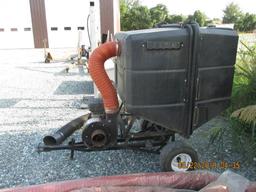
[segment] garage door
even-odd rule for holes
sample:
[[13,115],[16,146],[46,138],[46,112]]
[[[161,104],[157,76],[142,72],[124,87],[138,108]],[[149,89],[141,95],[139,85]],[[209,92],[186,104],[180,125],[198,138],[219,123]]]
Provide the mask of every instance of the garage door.
[[[67,0],[63,1],[57,0],[45,0],[46,14],[47,25],[49,46],[50,48],[69,47],[77,47],[79,37],[82,44],[86,44],[84,45],[89,46],[89,41],[87,33],[87,18],[89,13],[90,7],[90,1],[86,0]],[[99,0],[94,0],[95,4],[95,8],[96,12],[99,12]],[[95,13],[98,15],[98,23],[100,19],[99,17],[99,13]]]
[[29,0],[1,0],[0,5],[0,49],[17,48],[32,48],[34,47],[32,27],[31,17],[30,13],[30,9]]

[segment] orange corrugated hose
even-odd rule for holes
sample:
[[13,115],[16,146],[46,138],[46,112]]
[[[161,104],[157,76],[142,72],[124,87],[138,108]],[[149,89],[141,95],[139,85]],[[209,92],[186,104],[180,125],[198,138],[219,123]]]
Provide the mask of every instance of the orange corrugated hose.
[[114,87],[105,70],[104,66],[104,62],[108,59],[117,55],[118,49],[118,44],[115,42],[108,42],[101,45],[93,51],[89,59],[89,72],[93,80],[102,96],[104,105],[105,112],[108,113],[114,113],[118,111],[119,106],[116,89]]

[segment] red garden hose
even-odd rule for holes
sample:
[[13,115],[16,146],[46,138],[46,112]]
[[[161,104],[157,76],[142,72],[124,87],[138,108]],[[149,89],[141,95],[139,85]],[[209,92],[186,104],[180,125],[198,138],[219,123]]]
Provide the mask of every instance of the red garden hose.
[[[125,187],[134,186],[141,187],[145,186],[166,187],[170,187],[180,189],[200,189],[218,178],[219,174],[212,173],[208,172],[197,173],[189,172],[184,173],[182,172],[177,173],[175,172],[170,172],[168,173],[145,173],[128,175],[112,176],[82,179],[65,181],[53,183],[48,183],[44,184],[25,187],[21,187],[10,189],[6,189],[0,190],[0,192],[69,192],[85,188],[90,188],[94,191],[103,191],[96,187],[109,186],[114,186]],[[107,191],[116,192],[121,190],[109,190]],[[124,189],[120,191],[128,191]],[[80,191],[86,191],[85,189]]]
[[[144,173],[127,175],[111,176],[81,179],[75,180],[71,180],[45,184],[22,187],[13,188],[7,189],[0,189],[0,192],[86,192],[118,192],[122,191],[129,192],[149,192],[153,191],[158,192],[181,192],[177,189],[183,189],[182,191],[186,191],[185,189],[193,190],[197,191],[204,188],[202,192],[230,192],[228,188],[224,188],[223,185],[218,184],[214,185],[217,188],[205,188],[204,187],[213,182],[217,180],[220,175],[219,174],[205,171],[195,171],[190,172],[180,172],[158,173]],[[256,182],[250,182],[245,192],[256,192]],[[231,183],[226,182],[227,186]],[[230,179],[232,180],[232,176]]]

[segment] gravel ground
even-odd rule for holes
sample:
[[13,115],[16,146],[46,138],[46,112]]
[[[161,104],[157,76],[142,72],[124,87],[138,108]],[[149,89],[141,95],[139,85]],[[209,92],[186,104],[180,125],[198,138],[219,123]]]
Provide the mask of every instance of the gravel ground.
[[[53,63],[47,64],[43,63],[43,50],[38,49],[28,50],[0,50],[0,86],[0,157],[0,188],[29,185],[49,182],[105,175],[110,175],[143,172],[160,172],[159,159],[158,155],[126,150],[88,153],[76,152],[74,160],[69,160],[69,151],[57,151],[38,154],[35,147],[41,142],[44,135],[52,132],[71,120],[87,112],[78,108],[79,104],[86,92],[89,96],[92,92],[92,84],[89,77],[76,68],[70,70],[70,74],[65,74],[64,70],[67,65],[63,62]],[[229,139],[225,140],[225,153],[223,157],[219,157],[215,144],[208,147],[209,133],[210,128],[220,124],[229,127],[225,119],[219,117],[211,121],[196,131],[188,141],[199,153],[200,161],[220,161],[224,159],[228,162],[232,162],[237,161],[241,155],[233,153],[229,149],[230,144]],[[241,168],[235,171],[245,176],[252,181],[256,179],[255,162],[245,166],[241,161]],[[52,52],[53,56],[64,57],[70,52],[75,50],[65,50],[59,49]],[[218,169],[213,171],[223,172],[224,170]]]

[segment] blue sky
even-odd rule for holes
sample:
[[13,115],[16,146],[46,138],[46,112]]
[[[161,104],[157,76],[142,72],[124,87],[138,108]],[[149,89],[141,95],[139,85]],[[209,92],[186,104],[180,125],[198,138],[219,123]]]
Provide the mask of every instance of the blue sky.
[[196,10],[200,10],[204,12],[210,18],[222,18],[223,16],[223,11],[228,4],[232,2],[238,4],[243,12],[248,12],[256,14],[256,0],[140,0],[140,3],[149,7],[152,7],[159,3],[164,4],[167,6],[170,14],[180,14],[187,15],[192,14]]

